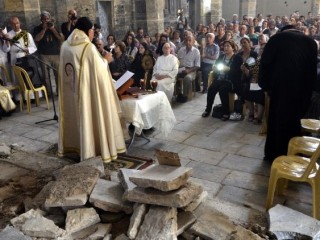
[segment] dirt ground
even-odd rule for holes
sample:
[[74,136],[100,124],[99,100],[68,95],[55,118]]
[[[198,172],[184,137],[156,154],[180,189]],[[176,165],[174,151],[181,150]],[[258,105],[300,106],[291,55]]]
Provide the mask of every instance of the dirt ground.
[[0,166],[1,170],[0,179],[0,230],[2,230],[9,222],[12,218],[25,212],[25,206],[27,206],[31,199],[34,198],[47,183],[52,180],[52,172],[57,169],[58,169],[72,162],[65,161],[65,163],[55,161],[50,164],[44,159],[48,157],[52,161],[52,155],[49,153],[45,154],[33,153],[29,153],[17,150],[13,150],[12,154],[7,157],[0,157]]

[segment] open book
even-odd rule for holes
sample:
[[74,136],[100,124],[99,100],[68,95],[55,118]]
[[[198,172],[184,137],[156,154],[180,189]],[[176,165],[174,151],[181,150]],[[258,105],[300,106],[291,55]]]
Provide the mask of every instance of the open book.
[[135,74],[129,71],[127,71],[116,81],[115,86],[116,90],[117,90],[129,80],[129,79]]

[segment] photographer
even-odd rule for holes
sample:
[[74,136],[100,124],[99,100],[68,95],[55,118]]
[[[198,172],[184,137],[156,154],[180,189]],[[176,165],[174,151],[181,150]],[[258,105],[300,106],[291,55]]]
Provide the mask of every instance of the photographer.
[[[49,12],[43,11],[40,16],[41,24],[34,28],[34,38],[38,48],[38,52],[41,60],[50,65],[55,69],[58,69],[59,63],[60,45],[63,38],[62,37],[55,27],[53,21]],[[42,78],[44,78],[47,89],[50,87],[49,80],[50,80],[49,75],[47,71],[47,67],[43,64],[41,64],[42,74]],[[58,83],[57,85],[58,80],[57,71],[54,71],[56,87],[56,94],[58,91]]]
[[68,11],[68,16],[67,14],[68,20],[69,21],[62,23],[61,27],[61,31],[64,37],[64,40],[68,40],[67,39],[72,32],[74,30],[77,19],[77,12],[73,9],[72,9]]

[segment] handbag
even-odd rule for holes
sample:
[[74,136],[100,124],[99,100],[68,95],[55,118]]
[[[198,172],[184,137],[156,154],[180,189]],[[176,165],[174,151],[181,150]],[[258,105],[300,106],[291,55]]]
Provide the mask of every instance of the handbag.
[[221,119],[223,115],[222,108],[222,104],[217,104],[219,105],[215,105],[212,110],[212,117]]

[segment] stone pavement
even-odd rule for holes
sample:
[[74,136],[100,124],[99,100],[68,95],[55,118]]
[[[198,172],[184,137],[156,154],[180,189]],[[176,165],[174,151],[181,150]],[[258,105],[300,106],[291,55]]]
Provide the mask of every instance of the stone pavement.
[[[137,138],[128,151],[129,155],[149,157],[155,158],[155,148],[178,153],[184,166],[193,168],[193,180],[200,183],[208,193],[208,198],[218,198],[247,208],[264,212],[270,166],[262,160],[265,137],[258,135],[260,127],[244,120],[239,122],[226,121],[226,122],[211,117],[205,118],[200,117],[206,105],[206,95],[197,93],[193,100],[183,104],[173,102],[172,106],[177,120],[177,124],[167,139],[160,133],[153,132],[149,134],[151,142],[147,143],[144,138]],[[43,152],[58,141],[58,122],[50,121],[35,125],[35,122],[49,119],[53,119],[54,114],[51,101],[50,110],[46,110],[46,104],[42,98],[40,108],[32,105],[31,114],[27,113],[25,105],[23,112],[16,111],[9,117],[3,117],[0,121],[0,141],[8,144],[18,144],[22,150],[34,152]],[[280,203],[311,216],[312,208],[312,195],[310,186],[290,184],[284,196],[276,197],[275,202]],[[57,110],[59,104],[55,101]],[[24,166],[28,165],[27,161]]]

